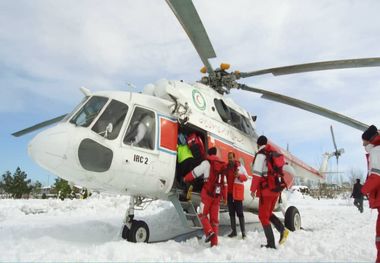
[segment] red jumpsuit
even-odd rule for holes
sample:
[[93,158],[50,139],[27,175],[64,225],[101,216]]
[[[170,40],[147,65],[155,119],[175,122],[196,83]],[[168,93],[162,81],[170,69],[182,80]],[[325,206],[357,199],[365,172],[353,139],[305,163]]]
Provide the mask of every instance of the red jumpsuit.
[[[225,173],[227,177],[228,190],[227,201],[228,208],[230,219],[232,232],[227,236],[232,237],[237,235],[236,226],[236,222],[235,213],[238,217],[242,236],[244,239],[246,235],[245,232],[245,222],[243,209],[244,191],[244,181],[246,181],[248,175],[244,167],[238,161],[234,161],[232,165],[228,164]],[[238,173],[238,176],[234,175]]]
[[211,239],[211,246],[217,246],[218,241],[219,211],[221,197],[226,201],[227,189],[226,179],[222,173],[226,166],[224,162],[220,161],[218,157],[211,155],[199,165],[193,169],[194,170],[185,176],[184,181],[188,182],[203,175],[204,177],[204,184],[201,193],[201,213],[198,215],[202,223],[205,235],[208,236],[214,231],[214,235]]
[[259,148],[259,152],[256,156],[254,161],[252,182],[250,191],[257,194],[255,195],[260,198],[259,203],[259,218],[263,226],[266,226],[270,224],[270,217],[271,217],[277,201],[281,193],[282,192],[275,192],[271,191],[269,187],[263,188],[259,186],[263,185],[263,184],[267,183],[266,179],[268,171],[266,163],[266,157],[263,151],[266,145],[264,145]]
[[239,176],[235,178],[233,188],[233,200],[236,201],[241,201],[241,203],[244,199],[244,182],[248,180],[248,174],[244,166],[240,166],[238,170],[238,174]]
[[369,150],[367,155],[368,167],[368,177],[361,190],[363,194],[368,195],[369,199],[369,204],[370,208],[376,209],[378,210],[378,214],[376,226],[376,238],[377,258],[376,262],[380,262],[380,135],[378,135],[370,142],[372,146],[369,146]]
[[[248,180],[248,175],[244,167],[240,163],[239,161],[234,161],[234,163],[232,166],[228,165],[225,171],[227,178],[228,192],[227,190],[228,196],[227,194],[228,208],[229,214],[232,219],[231,225],[233,225],[235,214],[239,217],[244,217],[242,201],[244,200],[244,182]],[[235,173],[238,173],[239,177],[235,177]]]

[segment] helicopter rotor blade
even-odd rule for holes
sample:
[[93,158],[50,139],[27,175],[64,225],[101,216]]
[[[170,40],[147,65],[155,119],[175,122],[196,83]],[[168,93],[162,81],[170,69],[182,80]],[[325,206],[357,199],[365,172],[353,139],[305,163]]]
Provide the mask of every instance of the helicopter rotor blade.
[[22,130],[12,133],[13,136],[18,137],[22,136],[26,134],[37,130],[53,124],[58,122],[62,120],[67,114],[65,114],[54,118],[37,124]]
[[197,52],[201,59],[209,74],[214,71],[211,65],[208,60],[210,58],[215,58],[216,56],[214,49],[210,41],[207,33],[198,14],[192,1],[174,0],[165,0],[174,13],[181,24],[183,28],[192,42]]
[[272,68],[260,70],[249,72],[240,72],[241,78],[245,78],[260,75],[272,73],[275,76],[299,73],[317,71],[337,69],[353,68],[368,67],[375,67],[380,66],[380,57],[374,57],[372,58],[348,59],[342,60],[338,60],[317,62],[301,64]]
[[339,122],[359,130],[364,131],[370,126],[341,114],[313,104],[297,99],[262,89],[251,87],[244,84],[239,84],[240,89],[261,94],[263,99],[266,99],[274,101],[285,104],[305,110],[328,118]]
[[332,125],[330,125],[330,129],[332,137],[333,142],[336,152],[337,154],[338,152],[338,151],[336,143],[334,134]]

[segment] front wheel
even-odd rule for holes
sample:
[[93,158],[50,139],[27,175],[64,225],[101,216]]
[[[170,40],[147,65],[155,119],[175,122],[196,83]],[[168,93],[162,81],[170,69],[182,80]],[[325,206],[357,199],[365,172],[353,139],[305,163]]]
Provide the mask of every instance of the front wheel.
[[143,221],[141,221],[133,220],[131,227],[129,231],[129,236],[128,241],[136,243],[143,243],[144,241],[146,244],[149,240],[149,228],[147,224]]
[[128,240],[129,238],[129,234],[130,230],[127,225],[123,225],[122,234],[121,233],[122,238]]
[[286,210],[285,217],[285,227],[292,231],[300,230],[301,228],[301,217],[299,212],[297,208],[293,206],[291,206]]

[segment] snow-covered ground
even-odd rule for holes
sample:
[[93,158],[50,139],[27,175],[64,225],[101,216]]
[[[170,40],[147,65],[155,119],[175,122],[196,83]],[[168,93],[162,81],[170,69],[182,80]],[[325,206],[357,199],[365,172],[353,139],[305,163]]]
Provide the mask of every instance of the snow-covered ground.
[[[369,210],[366,201],[364,214],[360,214],[352,204],[352,199],[326,200],[317,200],[302,196],[297,192],[291,195],[289,202],[300,210],[304,230],[291,233],[287,242],[276,250],[260,248],[260,244],[265,243],[265,238],[256,216],[245,214],[250,223],[247,239],[220,237],[218,247],[211,248],[201,240],[194,237],[182,242],[172,240],[146,244],[128,243],[119,236],[123,217],[128,205],[128,197],[96,195],[86,200],[0,200],[0,261],[89,261],[93,262],[116,261],[179,261],[183,262],[206,261],[222,261],[289,262],[373,262],[375,258],[374,232],[377,212]],[[136,218],[147,222],[151,232],[151,239],[156,241],[168,239],[179,234],[184,233],[174,207],[169,202],[155,201],[144,211],[136,211]],[[228,215],[221,215],[221,224],[229,224]],[[275,233],[277,240],[279,233]]]

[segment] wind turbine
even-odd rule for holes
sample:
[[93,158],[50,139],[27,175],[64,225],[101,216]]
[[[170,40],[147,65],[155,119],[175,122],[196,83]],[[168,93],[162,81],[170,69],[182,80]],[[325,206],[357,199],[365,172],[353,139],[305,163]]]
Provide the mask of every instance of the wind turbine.
[[335,151],[331,153],[332,155],[336,157],[336,166],[337,164],[336,172],[339,177],[340,185],[342,185],[342,178],[338,168],[339,162],[339,157],[344,153],[344,149],[342,148],[341,148],[338,150],[336,143],[336,142],[332,125],[330,125],[330,129],[332,138]]

